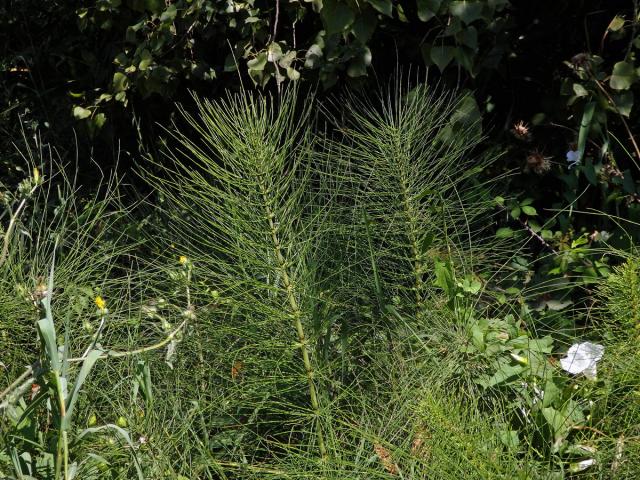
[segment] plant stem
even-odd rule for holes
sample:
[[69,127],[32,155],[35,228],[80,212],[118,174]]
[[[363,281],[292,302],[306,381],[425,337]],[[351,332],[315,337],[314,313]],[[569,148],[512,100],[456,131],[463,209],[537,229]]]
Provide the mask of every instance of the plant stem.
[[280,241],[276,224],[274,220],[275,216],[270,207],[265,186],[261,182],[260,187],[270,229],[274,250],[290,306],[292,310],[295,321],[295,325],[308,384],[311,405],[318,422],[317,431],[318,447],[323,461],[328,457],[321,426],[319,421],[320,417],[320,409],[316,387],[313,379],[314,373],[307,347],[307,341],[302,322],[302,312],[295,295],[295,288],[289,276],[286,261],[282,253]]

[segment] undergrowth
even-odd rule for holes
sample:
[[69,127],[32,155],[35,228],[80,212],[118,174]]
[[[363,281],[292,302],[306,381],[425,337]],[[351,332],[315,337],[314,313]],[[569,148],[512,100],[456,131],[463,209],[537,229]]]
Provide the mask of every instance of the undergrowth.
[[[216,102],[195,98],[196,112],[183,111],[184,126],[168,130],[164,159],[151,159],[143,175],[161,202],[155,213],[164,235],[149,235],[141,248],[123,233],[137,207],[122,208],[117,182],[108,182],[103,192],[80,206],[74,202],[74,183],[41,151],[30,157],[27,182],[5,201],[7,219],[19,226],[4,231],[8,254],[0,265],[0,343],[3,378],[13,387],[2,391],[0,474],[8,478],[344,479],[499,478],[509,479],[634,478],[638,471],[638,325],[633,299],[638,297],[638,259],[632,252],[598,289],[593,308],[577,317],[592,327],[573,329],[574,337],[546,332],[531,298],[506,296],[515,247],[512,239],[496,240],[492,235],[496,182],[479,182],[477,173],[495,159],[478,151],[478,128],[455,117],[466,97],[398,79],[392,87],[368,98],[347,95],[322,106],[290,89],[278,97],[241,92]],[[577,352],[601,352],[579,368]],[[56,405],[77,404],[72,422]]]

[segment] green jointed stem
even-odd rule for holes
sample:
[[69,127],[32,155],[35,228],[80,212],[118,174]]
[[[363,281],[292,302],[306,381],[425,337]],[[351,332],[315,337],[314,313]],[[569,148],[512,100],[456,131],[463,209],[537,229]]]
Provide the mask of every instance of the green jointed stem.
[[268,220],[275,253],[279,268],[287,294],[288,300],[292,310],[295,320],[295,325],[308,383],[311,406],[318,421],[317,432],[318,446],[322,459],[328,458],[321,426],[319,422],[320,409],[317,392],[313,378],[314,374],[307,346],[307,342],[302,323],[302,313],[295,295],[295,287],[291,281],[286,266],[286,261],[282,253],[280,241],[278,235],[277,227],[274,221],[275,215],[270,208],[265,187],[261,184],[261,191]]

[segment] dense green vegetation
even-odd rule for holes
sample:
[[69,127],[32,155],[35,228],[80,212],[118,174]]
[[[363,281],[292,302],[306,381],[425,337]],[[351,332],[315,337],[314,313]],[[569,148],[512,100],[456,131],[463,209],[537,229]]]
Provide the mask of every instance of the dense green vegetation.
[[23,0],[0,5],[0,159],[0,478],[17,479],[498,479],[637,478],[640,474],[640,300],[638,111],[633,102],[639,84],[640,14],[638,2],[558,1],[546,8],[513,1],[388,0],[237,3],[213,0],[32,2]]

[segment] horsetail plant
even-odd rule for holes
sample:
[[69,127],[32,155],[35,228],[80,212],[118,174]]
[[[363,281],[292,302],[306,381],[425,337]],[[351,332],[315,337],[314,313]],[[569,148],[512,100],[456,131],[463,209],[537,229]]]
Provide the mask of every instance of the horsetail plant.
[[[299,363],[304,374],[317,450],[322,460],[329,457],[322,420],[321,394],[318,385],[319,375],[312,351],[313,337],[308,331],[313,314],[314,282],[311,254],[321,209],[313,204],[311,159],[313,140],[309,129],[310,102],[296,109],[299,99],[291,89],[277,100],[260,94],[252,95],[244,91],[217,102],[195,99],[198,114],[193,116],[182,109],[182,114],[196,136],[180,131],[171,132],[176,145],[167,152],[173,162],[162,179],[151,176],[150,181],[167,200],[175,242],[200,263],[204,280],[226,296],[238,321],[258,325],[260,332],[253,336],[236,337],[234,341],[245,343],[247,351],[252,341],[256,342],[255,351],[268,350],[282,356],[293,344],[299,353]],[[299,391],[295,374],[284,379],[283,391]],[[271,402],[271,415],[280,409],[281,400]],[[283,357],[274,367],[279,371],[286,368]],[[258,421],[255,413],[249,417]]]

